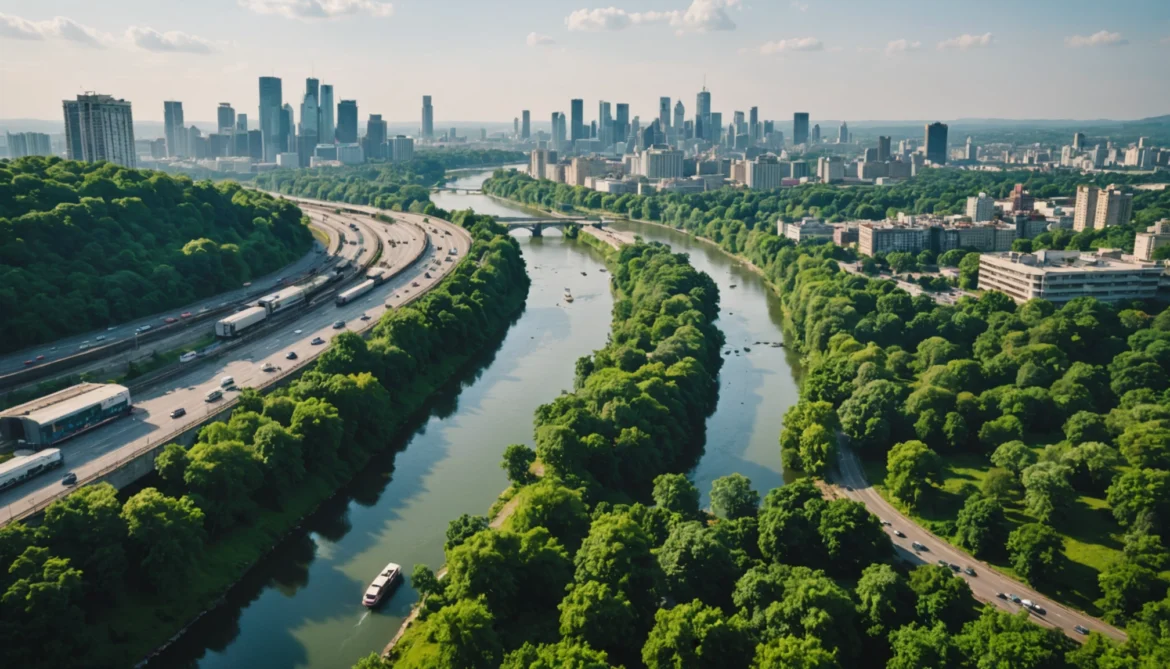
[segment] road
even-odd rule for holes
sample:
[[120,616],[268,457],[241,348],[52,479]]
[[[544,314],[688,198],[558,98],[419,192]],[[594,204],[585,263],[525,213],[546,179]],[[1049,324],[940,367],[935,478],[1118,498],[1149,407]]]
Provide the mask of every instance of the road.
[[[960,572],[957,576],[966,579],[976,599],[991,603],[1004,610],[1015,613],[1023,606],[997,597],[998,593],[1013,594],[1042,606],[1047,612],[1043,615],[1030,611],[1030,618],[1039,624],[1060,629],[1067,635],[1078,641],[1084,641],[1085,637],[1073,630],[1076,625],[1101,633],[1118,641],[1124,641],[1126,636],[1124,632],[1095,618],[1060,605],[1027,586],[1010,578],[964,552],[948,544],[912,521],[883,499],[867,480],[855,455],[847,447],[839,450],[838,462],[839,484],[845,486],[844,495],[865,504],[870,512],[891,524],[883,526],[893,542],[899,558],[912,564],[935,563],[940,560],[963,567],[972,566],[978,575],[973,577]],[[927,547],[926,551],[920,552],[913,549],[912,545],[915,541]],[[900,530],[905,536],[900,538],[893,533]]]
[[[233,397],[236,391],[227,391],[223,400],[209,403],[203,400],[209,391],[220,387],[220,378],[232,376],[237,387],[261,387],[275,377],[312,362],[327,347],[330,340],[342,331],[362,331],[374,325],[389,306],[397,307],[437,284],[468,252],[471,242],[470,234],[454,225],[429,216],[426,235],[421,230],[423,215],[395,213],[393,225],[357,216],[345,219],[360,224],[368,237],[377,236],[396,244],[385,248],[384,261],[398,268],[413,258],[424,245],[428,234],[432,240],[419,263],[354,302],[339,308],[330,303],[304,311],[297,318],[274,326],[262,336],[230,350],[225,356],[197,364],[189,371],[135,395],[132,415],[78,436],[60,445],[65,459],[64,469],[76,473],[80,484],[93,479],[100,472],[170,438],[177,431],[199,423]],[[0,494],[0,525],[68,492],[55,475],[37,477]],[[186,408],[187,415],[173,420],[169,415],[175,408]],[[278,369],[271,374],[261,370],[266,362]],[[457,257],[445,263],[451,247],[457,249]],[[310,343],[315,336],[326,340],[326,344],[315,346]],[[338,320],[346,322],[343,329],[334,329],[331,325]],[[296,351],[298,360],[285,359],[288,351]],[[305,210],[311,217],[322,215],[309,206]],[[365,321],[359,320],[363,314],[371,317]],[[439,234],[428,233],[433,227]],[[329,212],[331,223],[336,216]]]
[[[860,270],[860,263],[838,262],[839,267],[848,273],[866,276],[870,278],[890,280],[894,281],[898,287],[906,291],[912,296],[924,294],[943,304],[954,304],[963,296],[978,297],[974,294],[954,287],[950,292],[925,292],[920,285],[897,278],[887,274],[872,276],[866,274]],[[910,274],[916,278],[924,274],[915,272]]]

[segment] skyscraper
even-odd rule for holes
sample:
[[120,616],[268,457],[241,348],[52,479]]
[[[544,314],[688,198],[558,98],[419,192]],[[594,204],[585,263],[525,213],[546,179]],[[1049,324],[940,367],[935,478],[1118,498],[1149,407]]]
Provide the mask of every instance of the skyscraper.
[[762,129],[759,122],[759,118],[758,107],[754,106],[749,109],[748,132],[751,142],[755,143],[760,140]]
[[307,78],[306,83],[305,96],[312,96],[314,100],[319,100],[319,80],[315,78]]
[[552,112],[551,119],[552,133],[552,146],[554,150],[562,151],[566,140],[566,130],[565,115],[560,112]]
[[[423,138],[430,139],[434,138],[434,114],[431,96],[425,95],[422,99],[422,116],[421,133]],[[337,124],[340,126],[340,117]]]
[[1075,132],[1073,136],[1072,146],[1074,150],[1080,151],[1085,149],[1085,137],[1084,133],[1079,132]]
[[365,157],[369,159],[381,159],[385,157],[385,147],[387,140],[387,123],[380,114],[370,114],[367,124],[367,130],[363,148],[365,153]]
[[514,117],[513,137],[519,138],[520,134],[520,121],[519,117]]
[[936,122],[925,126],[925,149],[926,159],[937,165],[945,165],[947,161],[947,142],[948,126],[940,122]]
[[675,104],[673,114],[673,128],[678,139],[682,139],[685,128],[685,108],[680,98]]
[[843,120],[839,127],[838,138],[838,144],[845,144],[849,142],[849,133],[846,121],[845,123]]
[[164,101],[164,129],[167,145],[167,153],[169,158],[182,158],[188,155],[186,148],[186,136],[182,103],[178,101]]
[[626,142],[629,136],[629,107],[628,103],[617,103],[614,124],[614,142]]
[[814,124],[811,135],[811,141],[814,145],[820,143],[821,137],[821,130],[819,124]]
[[523,141],[529,139],[531,135],[530,114],[530,110],[523,110],[521,124],[520,137]]
[[226,129],[229,130],[234,129],[236,117],[235,111],[229,102],[224,102],[219,104],[217,111],[217,130],[221,132]]
[[276,163],[276,154],[280,153],[281,117],[281,110],[283,102],[281,79],[274,77],[259,77],[259,121],[263,139],[263,150],[264,162]]
[[305,136],[319,137],[319,131],[318,127],[319,117],[319,107],[317,98],[315,94],[308,89],[304,96],[300,109],[300,123],[299,134]]
[[793,114],[793,143],[797,145],[808,143],[809,135],[809,114],[805,112],[798,112]]
[[343,100],[338,104],[337,111],[337,119],[336,138],[339,143],[356,143],[358,140],[357,124],[358,112],[356,101],[352,100]]
[[320,97],[318,100],[318,108],[320,119],[318,126],[319,141],[323,143],[332,143],[335,138],[335,128],[336,130],[334,99],[332,85],[320,85]]
[[78,96],[75,100],[63,100],[67,154],[69,159],[90,162],[104,160],[132,168],[136,166],[136,156],[131,103],[108,95],[89,93]]
[[237,132],[247,132],[249,131],[247,114],[241,113],[236,116],[235,128]]
[[574,142],[578,140],[587,138],[583,118],[583,99],[571,99],[570,123],[570,140]]
[[891,136],[879,136],[878,141],[877,154],[876,158],[878,162],[888,161],[891,156]]
[[695,134],[697,138],[713,141],[714,133],[711,127],[711,94],[705,87],[697,94],[696,101],[695,124]]
[[[279,121],[278,134],[276,142],[277,153],[294,152],[296,150],[294,138],[295,134],[295,114],[291,104],[284,104],[279,113]],[[262,141],[267,146],[266,141],[262,133]]]
[[659,112],[658,119],[662,130],[665,131],[671,128],[671,97],[660,97]]

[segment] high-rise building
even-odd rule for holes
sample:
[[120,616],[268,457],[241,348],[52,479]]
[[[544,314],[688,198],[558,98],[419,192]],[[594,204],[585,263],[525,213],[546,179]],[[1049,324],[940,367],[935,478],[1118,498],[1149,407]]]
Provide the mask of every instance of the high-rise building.
[[718,112],[712,112],[707,115],[710,129],[708,140],[713,144],[717,144],[721,142],[723,137],[723,133],[722,114]]
[[642,153],[640,169],[641,174],[651,180],[681,178],[684,170],[683,152],[666,146],[658,145],[650,148]]
[[175,158],[182,158],[188,155],[186,148],[186,131],[182,103],[178,101],[164,101],[164,132],[167,142],[168,157]]
[[315,100],[319,100],[319,80],[315,78],[306,78],[306,83],[305,96],[310,96]]
[[617,103],[616,106],[614,124],[614,142],[624,142],[628,140],[629,136],[629,107],[628,103]]
[[249,130],[247,133],[249,150],[248,155],[252,162],[263,162],[263,149],[262,132],[259,130]]
[[385,157],[385,147],[387,140],[387,123],[380,114],[370,114],[367,124],[367,129],[363,147],[364,155],[367,159],[381,159]]
[[520,121],[519,117],[514,117],[513,128],[513,137],[519,138],[520,134]]
[[184,142],[186,146],[190,148],[190,157],[200,159],[208,157],[207,143],[200,130],[195,126],[191,126],[186,129]]
[[1158,248],[1170,244],[1170,219],[1162,219],[1148,227],[1146,232],[1135,234],[1134,254],[1137,259],[1148,262],[1154,260],[1154,253]]
[[754,106],[750,108],[749,113],[748,128],[747,128],[750,140],[753,144],[758,143],[760,139],[762,127],[760,126],[759,119],[758,107]]
[[876,160],[880,162],[888,161],[891,156],[891,136],[879,136],[877,149]]
[[579,140],[588,138],[585,129],[583,117],[583,99],[571,99],[570,124],[570,140],[574,142]]
[[983,192],[979,192],[978,196],[967,198],[966,207],[966,215],[975,223],[990,221],[994,219],[995,203],[994,199]]
[[43,133],[25,132],[23,133],[7,133],[8,157],[13,159],[28,156],[52,156],[53,152],[50,135]]
[[[295,114],[291,105],[286,103],[280,110],[279,119],[278,137],[276,143],[278,149],[277,153],[295,153]],[[267,136],[264,137],[264,151],[267,151]]]
[[838,144],[844,144],[849,143],[849,134],[848,127],[846,122],[842,121],[839,127],[838,138]]
[[1081,231],[1087,228],[1093,228],[1097,209],[1097,201],[1099,190],[1095,187],[1087,185],[1081,185],[1077,187],[1074,212],[1073,227],[1074,231]]
[[821,140],[821,129],[819,124],[814,124],[811,134],[811,142],[814,144],[819,144]]
[[671,127],[671,97],[660,97],[659,106],[659,112],[658,117],[660,125],[664,130]]
[[307,91],[300,108],[300,118],[299,135],[320,137],[318,125],[319,120],[319,110],[318,101],[315,95]]
[[1084,133],[1079,132],[1075,132],[1073,136],[1072,145],[1074,150],[1081,151],[1085,149],[1085,137]]
[[358,111],[356,100],[341,100],[337,107],[337,119],[336,138],[339,143],[343,143],[350,144],[357,143],[358,135],[357,125]]
[[685,108],[680,98],[675,104],[673,112],[673,124],[672,126],[678,139],[683,139],[685,128]]
[[748,188],[758,190],[770,190],[780,188],[782,179],[789,176],[787,172],[788,164],[780,162],[774,154],[766,154],[757,157],[755,160],[748,162],[746,167],[745,184]]
[[925,158],[936,165],[945,165],[947,161],[947,144],[948,126],[940,122],[935,122],[925,126]]
[[234,108],[227,102],[222,102],[217,109],[217,129],[221,132],[225,130],[231,130],[235,128],[236,116]]
[[551,125],[552,145],[554,150],[563,151],[566,143],[566,122],[564,113],[558,112],[553,112],[551,118]]
[[530,139],[531,135],[530,114],[530,110],[523,110],[521,118],[520,139],[525,140]]
[[611,108],[611,104],[606,101],[600,101],[597,128],[597,137],[603,146],[609,146],[614,142],[613,135],[613,121]]
[[809,114],[805,112],[796,112],[793,116],[793,143],[796,145],[807,144],[809,136]]
[[259,122],[263,137],[263,154],[265,162],[274,163],[281,147],[281,112],[283,101],[281,79],[274,77],[259,77]]
[[[422,99],[422,111],[421,134],[424,139],[434,139],[434,113],[431,96],[425,95]],[[340,126],[340,117],[337,124]]]
[[456,128],[452,127],[448,131],[447,140],[449,142],[453,142],[457,140],[457,132]]
[[319,142],[332,143],[335,139],[335,132],[336,128],[334,98],[332,85],[321,85],[318,109],[320,118],[318,126]]
[[136,166],[136,156],[131,103],[108,95],[89,93],[78,96],[76,100],[63,101],[68,159],[91,162],[104,160],[132,168]]
[[977,146],[973,142],[972,137],[968,136],[965,145],[964,157],[967,162],[977,162],[978,152]]
[[405,162],[413,159],[413,139],[403,135],[398,135],[389,141],[389,159],[394,162]]
[[544,179],[547,165],[550,163],[550,157],[552,163],[556,163],[556,156],[555,152],[551,152],[546,149],[537,149],[530,152],[529,175],[535,179]]
[[1124,193],[1117,187],[1110,185],[1105,189],[1101,190],[1097,197],[1097,206],[1094,227],[1098,229],[1120,225],[1127,225],[1130,221],[1132,214],[1132,207],[1133,195],[1129,193]]
[[709,141],[714,142],[714,138],[717,132],[712,126],[711,111],[711,94],[705,87],[696,95],[695,130],[696,137]]

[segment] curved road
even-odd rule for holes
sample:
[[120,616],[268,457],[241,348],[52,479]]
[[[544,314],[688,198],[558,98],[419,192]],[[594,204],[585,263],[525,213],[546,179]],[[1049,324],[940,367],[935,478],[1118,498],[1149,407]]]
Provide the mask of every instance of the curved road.
[[[233,348],[221,358],[197,364],[190,370],[135,395],[132,415],[80,435],[61,444],[66,470],[76,473],[81,485],[96,478],[99,473],[173,437],[175,432],[198,424],[232,398],[236,391],[226,391],[223,399],[208,403],[203,400],[209,391],[220,387],[220,378],[232,375],[237,387],[261,387],[284,373],[311,363],[327,346],[330,339],[345,330],[362,331],[373,326],[388,308],[398,307],[437,284],[467,253],[472,242],[468,232],[432,216],[423,233],[422,215],[393,213],[394,224],[353,216],[369,233],[396,242],[384,252],[385,262],[394,264],[397,269],[414,257],[430,237],[432,241],[417,264],[353,302],[339,308],[330,302],[300,313],[297,318],[273,326],[260,337]],[[59,475],[45,475],[33,479],[0,494],[0,525],[21,517],[72,490],[61,485]],[[170,411],[184,407],[187,415],[171,420]],[[262,371],[263,364],[270,363],[278,369],[271,373]],[[452,262],[446,262],[451,247],[458,251]],[[337,319],[346,322],[342,330],[331,327]],[[325,339],[326,345],[311,345],[314,337]],[[299,357],[294,361],[285,358],[293,350]],[[432,227],[440,234],[428,233]],[[369,319],[359,320],[364,313]]]
[[[1124,632],[1104,622],[1055,602],[1027,586],[1010,578],[939,538],[915,523],[882,498],[866,479],[855,454],[847,448],[840,448],[838,458],[839,484],[846,487],[837,490],[848,497],[863,503],[872,514],[892,524],[883,526],[892,541],[899,558],[911,564],[935,563],[940,560],[963,567],[972,566],[978,575],[973,577],[960,572],[957,576],[966,579],[976,600],[988,602],[1013,614],[1024,607],[997,597],[998,593],[1013,594],[1022,599],[1028,599],[1044,608],[1045,614],[1029,611],[1030,618],[1039,624],[1057,628],[1078,641],[1084,641],[1086,637],[1073,630],[1076,625],[1098,632],[1118,641],[1124,641],[1126,636]],[[915,541],[927,547],[927,551],[917,552],[911,545]],[[900,530],[905,536],[900,538],[893,533]]]

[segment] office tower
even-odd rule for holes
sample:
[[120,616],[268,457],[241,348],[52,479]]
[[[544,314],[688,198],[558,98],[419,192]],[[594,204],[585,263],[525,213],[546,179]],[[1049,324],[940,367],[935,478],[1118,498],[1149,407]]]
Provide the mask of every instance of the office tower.
[[[300,118],[299,135],[319,137],[319,130],[318,126],[319,116],[319,110],[318,101],[314,90],[315,86],[307,85],[305,94],[300,109]],[[315,82],[315,80],[310,79],[309,82]]]
[[136,158],[131,103],[108,95],[89,93],[78,96],[75,100],[63,101],[68,159],[91,162],[104,160],[132,168],[136,166]]
[[315,78],[307,78],[306,81],[305,97],[310,96],[315,100],[319,100],[319,80]]
[[553,148],[559,151],[563,150],[566,142],[566,124],[565,115],[560,112],[553,112],[551,120],[552,124],[552,138]]
[[[295,116],[294,111],[291,105],[286,103],[280,110],[279,119],[278,134],[276,145],[279,153],[295,152]],[[266,136],[264,146],[267,147]]]
[[759,120],[758,107],[754,106],[749,109],[748,122],[748,127],[747,129],[752,143],[758,142],[760,137],[761,131],[759,124]]
[[733,112],[732,125],[734,128],[734,134],[746,134],[748,130],[748,127],[746,122],[744,113],[740,111]]
[[658,119],[661,127],[665,130],[671,127],[671,97],[660,97]]
[[570,140],[574,142],[580,139],[586,139],[583,117],[583,99],[571,99],[570,124]]
[[1084,133],[1079,132],[1075,132],[1073,136],[1072,146],[1074,150],[1080,151],[1084,150],[1085,146],[1085,137]]
[[337,119],[336,138],[339,143],[356,143],[358,139],[357,123],[358,111],[356,101],[352,100],[342,100],[337,107]]
[[874,148],[866,148],[862,159],[866,162],[877,162],[878,153],[878,149]]
[[403,135],[399,135],[389,141],[389,153],[388,158],[394,162],[405,162],[413,159],[413,139]]
[[520,135],[520,122],[519,117],[514,117],[513,126],[513,137],[518,139]]
[[381,159],[385,157],[385,152],[384,148],[387,141],[387,123],[380,114],[370,114],[367,124],[367,129],[363,148],[367,159]]
[[259,122],[263,137],[264,149],[263,153],[265,162],[274,163],[280,147],[280,137],[281,125],[280,112],[283,103],[281,79],[274,77],[259,77]]
[[245,132],[245,133],[249,131],[248,124],[248,119],[247,114],[240,113],[236,117],[236,123],[235,128],[236,132]]
[[247,133],[249,151],[247,156],[254,162],[263,162],[263,149],[262,132],[259,130],[249,130]]
[[723,135],[722,114],[717,112],[708,113],[710,132],[709,141],[714,144],[718,144],[722,141]]
[[965,147],[964,157],[966,161],[973,162],[977,161],[977,155],[978,153],[977,148],[974,144],[972,139],[969,135],[966,140]]
[[673,122],[672,126],[678,139],[683,139],[683,136],[685,128],[685,108],[680,98],[675,104],[673,114]]
[[1094,227],[1099,190],[1095,187],[1081,184],[1077,189],[1075,203],[1073,226],[1074,231],[1081,231],[1085,229]]
[[966,204],[966,214],[974,223],[991,221],[994,217],[995,205],[995,200],[984,192],[980,192],[977,197],[968,197]]
[[819,144],[821,140],[821,130],[819,124],[815,124],[812,129],[811,138],[811,142],[814,144]]
[[178,134],[183,135],[184,139],[180,140],[185,146],[190,148],[189,156],[193,158],[200,159],[208,157],[207,145],[200,130],[195,126],[190,126],[184,130],[178,129]]
[[947,161],[947,140],[948,126],[940,122],[936,122],[925,126],[925,149],[926,159],[937,165],[945,165]]
[[809,135],[809,114],[805,112],[798,112],[793,114],[793,143],[796,145],[807,144]]
[[318,109],[320,119],[318,125],[318,129],[319,141],[325,143],[332,143],[335,139],[335,132],[336,128],[333,89],[333,85],[321,85]]
[[846,121],[845,123],[843,120],[839,127],[838,140],[838,144],[845,144],[849,142],[849,133]]
[[246,125],[242,128],[238,126],[231,135],[231,146],[230,155],[238,157],[245,157],[250,156],[250,140]]
[[702,90],[697,94],[696,101],[695,126],[695,134],[697,138],[714,142],[713,138],[716,133],[712,127],[711,110],[711,95],[704,86]]
[[891,154],[891,136],[879,136],[876,158],[877,161],[882,162],[890,160]]
[[616,112],[614,122],[614,142],[626,142],[629,137],[629,107],[628,103],[616,103]]
[[521,118],[520,139],[525,140],[530,139],[531,135],[530,114],[530,110],[523,110]]
[[549,161],[549,151],[546,149],[538,149],[531,151],[528,171],[529,175],[535,179],[545,179],[545,170]]
[[613,130],[613,120],[611,108],[611,103],[604,101],[600,101],[597,128],[597,137],[600,141],[603,147],[607,147],[614,143]]
[[[434,113],[431,96],[425,95],[422,99],[422,115],[421,134],[423,138],[429,139],[433,139],[434,135]],[[337,124],[340,125],[340,117]]]
[[217,111],[217,129],[221,131],[234,129],[236,120],[235,110],[230,103],[224,102],[219,104]]
[[164,130],[167,143],[168,158],[181,158],[187,156],[185,127],[182,103],[177,101],[164,101]]
[[590,124],[588,137],[592,139],[598,138],[598,125],[597,121],[592,121]]

